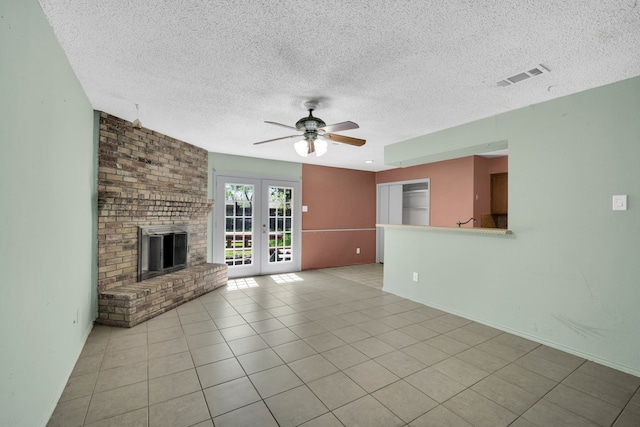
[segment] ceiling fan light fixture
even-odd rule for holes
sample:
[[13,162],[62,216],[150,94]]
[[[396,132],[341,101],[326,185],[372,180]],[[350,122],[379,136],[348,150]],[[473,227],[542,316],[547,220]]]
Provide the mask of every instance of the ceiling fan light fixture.
[[314,144],[315,146],[315,152],[317,157],[319,157],[327,153],[328,144],[326,140],[321,138],[317,138],[319,139],[316,139]]
[[307,139],[299,141],[294,144],[294,148],[298,155],[303,157],[307,157],[314,152],[317,158],[327,153],[328,144],[325,140],[321,138],[315,139]]
[[294,144],[294,148],[298,155],[302,156],[303,157],[308,157],[309,151],[309,146],[307,140],[300,140]]

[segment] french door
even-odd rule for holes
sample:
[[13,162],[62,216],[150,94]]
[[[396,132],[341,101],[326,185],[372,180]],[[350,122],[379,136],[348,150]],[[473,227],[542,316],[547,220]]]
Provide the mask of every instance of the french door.
[[300,270],[300,234],[301,227],[299,181],[288,181],[220,175],[215,176],[214,232],[214,258],[216,263],[226,263],[229,267],[229,277],[240,277],[296,271]]

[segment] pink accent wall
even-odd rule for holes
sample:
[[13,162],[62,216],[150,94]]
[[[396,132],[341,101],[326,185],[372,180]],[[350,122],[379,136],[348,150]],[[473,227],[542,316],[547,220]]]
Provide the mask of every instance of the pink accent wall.
[[503,173],[508,172],[508,156],[499,157],[487,159],[488,161],[487,165],[488,167],[488,175],[499,173]]
[[[376,177],[374,172],[361,171],[303,164],[302,173],[302,205],[308,207],[308,212],[302,212],[302,270],[310,269],[371,263],[375,262]],[[360,248],[361,253],[356,255],[356,248]]]
[[[378,172],[376,176],[377,184],[391,182],[430,178],[430,226],[456,226],[457,221],[465,221],[474,215],[473,203],[474,193],[474,157],[469,157],[461,158],[410,167]],[[472,227],[471,222],[467,226]]]
[[[302,233],[302,270],[363,264],[370,264],[375,262],[376,250],[376,234],[375,230],[361,230],[357,231],[311,231]],[[356,248],[360,248],[361,254],[356,254]]]
[[[489,159],[477,156],[462,158],[404,168],[394,169],[377,173],[304,164],[302,168],[302,205],[309,207],[307,212],[302,213],[302,270],[372,263],[375,262],[376,240],[375,226],[376,212],[376,184],[430,178],[431,185],[430,222],[431,226],[456,226],[457,221],[465,221],[471,217],[478,219],[474,226],[480,227],[480,214],[490,212],[490,174],[508,171],[508,157],[502,157]],[[474,227],[471,222],[463,227]],[[360,248],[360,254],[356,254],[356,248]]]

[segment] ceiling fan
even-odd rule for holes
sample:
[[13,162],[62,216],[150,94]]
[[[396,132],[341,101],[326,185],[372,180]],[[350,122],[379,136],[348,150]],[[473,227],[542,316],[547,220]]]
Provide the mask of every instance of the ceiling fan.
[[321,119],[312,115],[315,108],[308,108],[309,115],[298,120],[294,127],[271,121],[264,121],[267,123],[302,132],[304,134],[291,135],[253,143],[257,145],[280,140],[298,138],[304,138],[294,144],[294,148],[299,155],[306,157],[315,152],[317,157],[326,153],[328,145],[327,141],[336,142],[356,146],[361,146],[365,144],[366,140],[335,134],[330,132],[355,129],[359,128],[358,124],[349,121],[328,125]]

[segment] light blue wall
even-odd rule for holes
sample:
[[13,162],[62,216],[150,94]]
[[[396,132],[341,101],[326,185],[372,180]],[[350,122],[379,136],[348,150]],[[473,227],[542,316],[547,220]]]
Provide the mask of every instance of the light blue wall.
[[[448,151],[508,140],[509,152],[509,227],[515,233],[510,236],[473,235],[442,231],[385,230],[385,290],[525,336],[640,376],[640,173],[640,78],[634,78],[425,136],[389,147],[385,156],[396,164],[407,164]],[[612,211],[613,194],[628,194],[629,211]],[[412,283],[412,271],[420,273],[420,282]]]
[[2,340],[0,355],[0,426],[45,426],[52,412],[80,353],[95,316],[96,240],[96,155],[93,111],[36,0],[3,0],[0,4],[0,270],[0,336]]
[[[263,159],[209,152],[208,161],[209,182],[208,197],[213,200],[215,186],[214,177],[216,173],[222,174],[237,175],[252,177],[263,177],[287,180],[300,180],[302,176],[302,164],[298,163]],[[213,211],[209,215],[208,240],[208,261],[212,263],[213,255]]]

